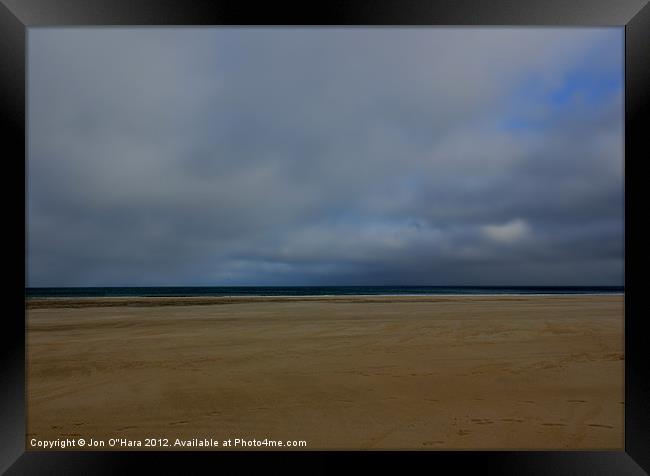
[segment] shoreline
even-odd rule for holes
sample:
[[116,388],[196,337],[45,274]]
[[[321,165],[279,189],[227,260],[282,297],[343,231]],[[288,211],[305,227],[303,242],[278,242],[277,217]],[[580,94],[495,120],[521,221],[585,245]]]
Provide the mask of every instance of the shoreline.
[[592,297],[625,297],[625,292],[608,292],[604,293],[507,293],[500,294],[492,293],[445,294],[326,294],[304,295],[191,295],[182,295],[102,296],[25,296],[26,308],[36,308],[40,304],[54,303],[85,304],[97,301],[98,307],[104,300],[108,306],[120,303],[127,305],[144,301],[153,305],[157,302],[168,302],[170,306],[175,301],[179,301],[177,305],[206,304],[226,304],[238,302],[268,302],[309,301],[348,301],[357,299],[361,302],[367,302],[371,299],[376,299],[382,302],[406,301],[413,302],[413,298],[420,299],[424,302],[434,302],[438,299],[451,300],[461,298],[471,299],[476,298],[532,298],[547,297],[551,298]]
[[25,310],[98,308],[109,307],[161,307],[184,306],[220,306],[232,304],[297,303],[301,302],[310,303],[386,304],[433,303],[455,303],[470,302],[478,300],[497,303],[504,300],[518,302],[528,299],[558,299],[603,298],[609,297],[625,299],[625,293],[611,293],[589,294],[566,293],[562,294],[552,294],[364,294],[342,295],[303,295],[279,296],[259,295],[207,296],[99,296],[63,297],[59,296],[45,297],[31,297],[25,299]]

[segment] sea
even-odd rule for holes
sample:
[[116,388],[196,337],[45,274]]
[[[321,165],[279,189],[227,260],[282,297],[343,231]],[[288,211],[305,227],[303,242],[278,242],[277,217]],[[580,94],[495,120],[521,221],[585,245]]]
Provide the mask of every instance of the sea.
[[26,298],[69,297],[166,297],[221,296],[334,296],[357,295],[375,296],[384,295],[388,296],[405,295],[546,295],[569,294],[624,294],[624,286],[425,286],[240,286],[212,287],[202,286],[200,287],[26,287]]

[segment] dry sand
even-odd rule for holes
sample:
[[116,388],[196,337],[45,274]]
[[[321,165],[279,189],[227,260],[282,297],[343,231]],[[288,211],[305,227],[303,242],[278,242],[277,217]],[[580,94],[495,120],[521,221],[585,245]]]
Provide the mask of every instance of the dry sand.
[[308,449],[623,449],[624,375],[623,344],[624,306],[622,295],[608,296],[458,296],[290,298],[157,298],[28,300],[27,320],[28,330],[27,439],[53,440],[67,437],[105,439],[182,438],[306,440]]

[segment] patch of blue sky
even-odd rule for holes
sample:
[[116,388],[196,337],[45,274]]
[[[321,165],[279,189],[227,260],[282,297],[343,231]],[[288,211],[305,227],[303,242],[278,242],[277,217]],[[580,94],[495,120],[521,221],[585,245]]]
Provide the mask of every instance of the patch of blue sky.
[[622,71],[575,71],[566,76],[561,86],[555,89],[548,94],[548,98],[553,105],[560,106],[571,103],[574,99],[578,97],[582,100],[594,103],[598,103],[609,98],[613,94],[622,91],[623,83]]
[[541,72],[524,77],[505,103],[497,122],[500,129],[515,133],[533,132],[543,129],[552,123],[556,117],[581,107],[590,109],[607,106],[614,95],[622,95],[624,86],[623,37],[622,31],[613,29],[603,33],[601,40],[593,44],[582,57],[559,75],[551,80]]

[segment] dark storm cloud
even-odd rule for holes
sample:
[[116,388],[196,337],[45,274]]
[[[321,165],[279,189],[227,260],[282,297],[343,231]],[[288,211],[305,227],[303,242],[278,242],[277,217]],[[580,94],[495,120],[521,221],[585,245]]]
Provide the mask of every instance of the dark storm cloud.
[[387,29],[281,29],[233,28],[229,29],[31,29],[29,33],[28,285],[430,284],[622,284],[623,275],[623,190],[622,29]]

